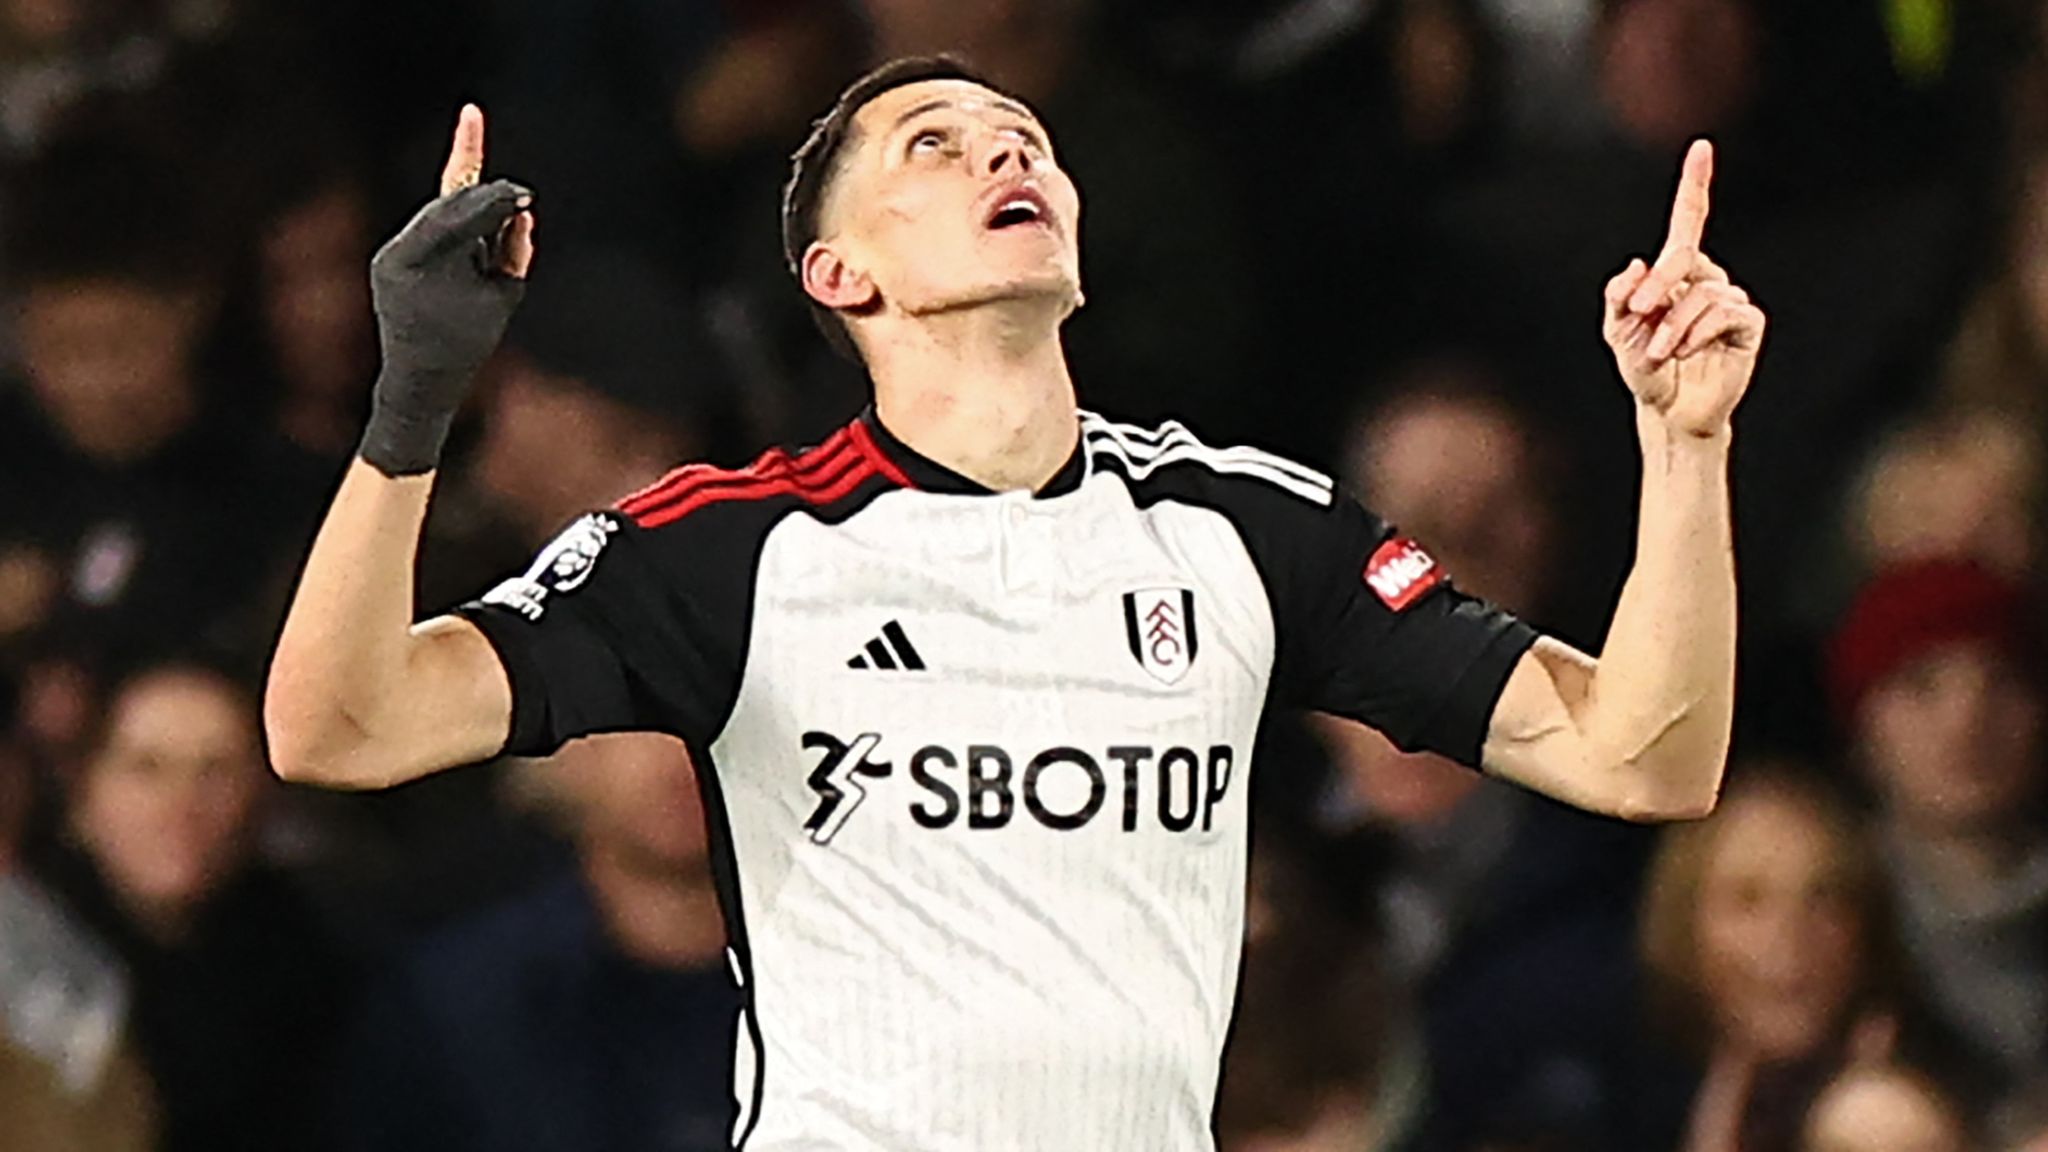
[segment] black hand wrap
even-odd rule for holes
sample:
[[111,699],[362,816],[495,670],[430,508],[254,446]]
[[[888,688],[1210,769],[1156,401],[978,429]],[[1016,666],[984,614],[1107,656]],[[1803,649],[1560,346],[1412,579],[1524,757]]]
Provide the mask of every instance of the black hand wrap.
[[435,469],[454,417],[477,371],[499,343],[524,291],[524,281],[502,271],[498,244],[512,218],[532,202],[530,190],[502,180],[448,194],[428,204],[372,259],[371,278],[383,359],[359,456],[388,476],[418,475]]

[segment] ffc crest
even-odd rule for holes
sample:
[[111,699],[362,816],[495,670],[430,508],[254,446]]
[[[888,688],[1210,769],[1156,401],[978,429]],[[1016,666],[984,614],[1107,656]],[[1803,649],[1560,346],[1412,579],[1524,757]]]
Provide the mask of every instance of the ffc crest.
[[1185,677],[1197,653],[1197,632],[1193,591],[1188,588],[1142,588],[1122,595],[1129,650],[1142,668],[1162,684],[1173,685]]

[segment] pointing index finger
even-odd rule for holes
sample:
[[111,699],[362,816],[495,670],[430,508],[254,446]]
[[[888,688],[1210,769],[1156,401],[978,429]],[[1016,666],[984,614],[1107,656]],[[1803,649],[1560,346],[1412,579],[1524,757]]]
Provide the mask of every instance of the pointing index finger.
[[1686,156],[1678,188],[1674,198],[1666,241],[1650,272],[1629,300],[1629,310],[1640,315],[1647,315],[1667,305],[1679,284],[1696,273],[1701,257],[1701,245],[1709,207],[1709,189],[1712,177],[1714,154],[1710,143],[1703,139],[1694,142]]
[[1713,174],[1714,156],[1713,146],[1702,138],[1692,144],[1686,156],[1679,185],[1674,199],[1665,248],[1665,254],[1690,256],[1700,250],[1710,204],[1709,192]]
[[474,104],[465,104],[460,113],[449,157],[441,177],[440,192],[443,196],[477,184],[480,179],[484,161],[485,123],[482,111]]

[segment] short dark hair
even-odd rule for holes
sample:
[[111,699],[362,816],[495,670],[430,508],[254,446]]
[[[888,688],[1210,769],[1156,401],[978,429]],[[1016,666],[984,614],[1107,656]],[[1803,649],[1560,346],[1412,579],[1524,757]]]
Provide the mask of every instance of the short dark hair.
[[[948,79],[967,81],[1016,100],[956,56],[942,54],[895,58],[862,75],[845,88],[827,113],[814,122],[809,136],[792,156],[790,176],[784,190],[781,217],[783,250],[787,266],[801,287],[803,256],[819,235],[822,205],[839,168],[846,145],[853,139],[853,118],[867,103],[890,90],[919,82]],[[831,310],[811,301],[813,317],[833,348],[857,363],[861,358],[844,321]]]

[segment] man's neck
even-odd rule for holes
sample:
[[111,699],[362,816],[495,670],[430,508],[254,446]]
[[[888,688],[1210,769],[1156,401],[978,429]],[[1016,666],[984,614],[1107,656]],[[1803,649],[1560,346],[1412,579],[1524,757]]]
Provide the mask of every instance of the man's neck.
[[694,968],[712,963],[727,943],[716,892],[707,873],[641,867],[621,854],[592,845],[581,852],[582,868],[608,935],[624,955],[642,963],[659,968]]
[[1075,394],[1058,337],[1057,320],[1045,324],[1012,308],[982,307],[918,318],[867,352],[880,420],[891,433],[920,454],[994,491],[1037,490],[1057,475],[1072,454],[1079,435]]

